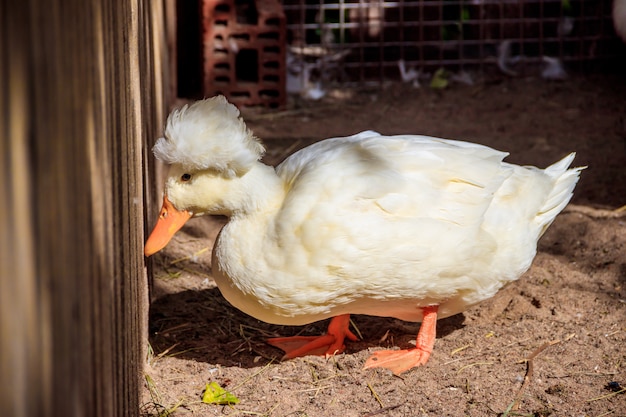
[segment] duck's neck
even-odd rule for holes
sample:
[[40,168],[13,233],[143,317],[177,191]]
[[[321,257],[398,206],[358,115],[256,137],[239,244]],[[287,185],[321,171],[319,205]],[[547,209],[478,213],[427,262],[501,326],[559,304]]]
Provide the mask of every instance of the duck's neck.
[[243,176],[239,178],[238,197],[239,203],[229,208],[228,212],[222,214],[235,219],[258,214],[265,215],[269,212],[273,212],[278,210],[282,204],[285,194],[284,184],[277,174],[274,168],[258,162]]

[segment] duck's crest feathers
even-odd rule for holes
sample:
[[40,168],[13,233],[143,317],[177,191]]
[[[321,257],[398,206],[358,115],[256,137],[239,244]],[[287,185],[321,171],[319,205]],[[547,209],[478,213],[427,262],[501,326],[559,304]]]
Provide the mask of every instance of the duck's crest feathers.
[[169,116],[166,124],[165,137],[158,139],[153,149],[155,156],[159,159],[170,164],[181,164],[186,168],[198,170],[209,169],[215,169],[229,176],[247,172],[256,161],[260,159],[265,150],[263,146],[247,127],[241,118],[239,110],[222,96],[218,96],[202,100],[173,111]]

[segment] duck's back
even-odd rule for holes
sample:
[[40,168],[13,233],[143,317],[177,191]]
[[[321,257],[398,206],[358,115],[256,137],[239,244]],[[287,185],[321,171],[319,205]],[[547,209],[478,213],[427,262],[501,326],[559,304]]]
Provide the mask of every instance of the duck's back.
[[278,175],[285,181],[288,193],[284,208],[293,216],[313,205],[334,207],[336,216],[346,209],[350,213],[356,207],[369,213],[379,215],[386,219],[397,217],[447,219],[456,223],[472,222],[488,207],[490,197],[513,171],[509,164],[503,164],[502,160],[507,154],[484,146],[470,143],[419,136],[383,136],[368,131],[351,137],[324,140],[294,154],[277,167]]

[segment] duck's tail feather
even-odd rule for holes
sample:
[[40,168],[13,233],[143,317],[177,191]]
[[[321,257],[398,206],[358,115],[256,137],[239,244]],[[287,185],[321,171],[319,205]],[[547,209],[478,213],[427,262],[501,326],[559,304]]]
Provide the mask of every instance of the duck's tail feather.
[[565,207],[569,202],[572,197],[574,188],[580,177],[580,172],[587,166],[568,169],[574,159],[576,154],[573,152],[568,155],[559,161],[546,168],[544,172],[553,179],[554,185],[545,202],[538,212],[536,219],[540,225],[541,229],[540,236],[544,233],[556,217]]

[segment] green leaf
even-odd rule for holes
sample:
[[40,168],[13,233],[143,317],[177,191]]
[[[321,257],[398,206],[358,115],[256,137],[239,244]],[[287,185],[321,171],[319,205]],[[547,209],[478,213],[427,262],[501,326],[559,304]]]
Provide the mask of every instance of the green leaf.
[[463,7],[462,9],[460,18],[461,22],[464,22],[470,20],[470,13],[468,8],[467,7]]
[[567,12],[571,12],[572,8],[570,1],[571,0],[562,0],[562,7],[563,11],[567,13]]
[[443,89],[447,87],[448,85],[448,74],[446,70],[442,68],[439,68],[434,74],[432,78],[430,83],[430,87],[434,89]]
[[217,382],[206,383],[206,387],[202,398],[202,402],[209,404],[217,404],[221,405],[234,404],[238,404],[240,401],[236,396],[222,388]]

